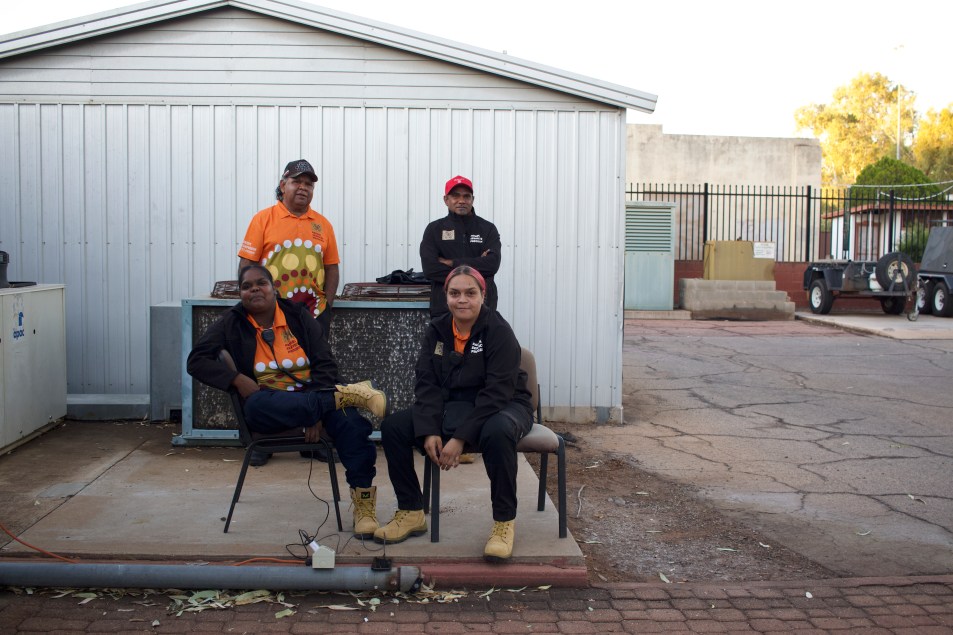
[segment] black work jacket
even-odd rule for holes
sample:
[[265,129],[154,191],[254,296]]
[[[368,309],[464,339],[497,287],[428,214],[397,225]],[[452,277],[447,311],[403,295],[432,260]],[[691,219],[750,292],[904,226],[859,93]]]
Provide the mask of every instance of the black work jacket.
[[[255,327],[247,320],[247,312],[239,301],[209,327],[194,346],[187,359],[187,372],[196,379],[215,388],[227,391],[235,378],[240,373],[254,379],[254,363],[257,344]],[[284,313],[289,328],[308,357],[311,367],[311,383],[309,388],[318,390],[333,389],[338,380],[338,371],[321,325],[310,313],[304,305],[279,298],[277,302]],[[219,350],[228,350],[234,360],[238,371],[233,370],[218,359]]]
[[[420,253],[423,272],[432,284],[430,312],[435,317],[448,312],[443,286],[447,276],[453,268],[465,265],[471,266],[482,274],[487,284],[486,305],[495,310],[497,306],[497,289],[493,279],[500,266],[501,242],[499,232],[493,223],[476,215],[475,211],[464,217],[449,211],[446,216],[432,222],[426,227],[420,246]],[[444,265],[437,260],[442,257],[453,261],[453,266]],[[480,255],[486,251],[491,252],[484,256]]]
[[470,401],[475,405],[465,422],[456,429],[452,436],[473,445],[478,443],[480,432],[485,421],[510,404],[525,408],[528,418],[532,417],[531,394],[527,388],[527,374],[520,368],[521,348],[509,324],[495,311],[484,305],[473,327],[462,356],[454,352],[454,336],[452,330],[452,315],[448,313],[433,320],[426,330],[416,368],[415,400],[413,406],[415,436],[441,435],[445,404],[449,401]]

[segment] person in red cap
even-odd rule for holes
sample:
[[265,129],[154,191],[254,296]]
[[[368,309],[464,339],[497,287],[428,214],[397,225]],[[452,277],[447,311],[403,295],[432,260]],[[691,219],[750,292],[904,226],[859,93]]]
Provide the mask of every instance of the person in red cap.
[[446,182],[443,200],[449,210],[446,216],[432,222],[426,227],[420,246],[420,253],[423,272],[432,284],[430,307],[431,318],[435,318],[449,312],[443,287],[448,274],[457,267],[466,265],[478,271],[486,281],[486,306],[496,310],[498,297],[494,277],[499,269],[501,244],[499,232],[493,223],[476,215],[473,204],[474,200],[473,184],[470,179],[457,175]]
[[300,159],[287,163],[276,190],[277,203],[258,212],[250,222],[238,254],[240,261],[239,268],[252,264],[262,264],[272,274],[279,297],[304,304],[324,327],[324,332],[329,333],[331,310],[339,283],[339,254],[333,227],[327,219],[310,207],[318,177],[308,160]]

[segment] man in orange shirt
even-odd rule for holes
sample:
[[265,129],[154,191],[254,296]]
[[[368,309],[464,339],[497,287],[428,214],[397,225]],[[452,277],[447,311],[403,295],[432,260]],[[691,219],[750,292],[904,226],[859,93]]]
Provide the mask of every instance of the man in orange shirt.
[[271,272],[279,297],[305,304],[322,325],[326,334],[330,331],[331,310],[339,283],[339,255],[333,227],[328,219],[309,207],[314,194],[314,185],[318,178],[314,169],[308,161],[300,159],[287,164],[276,189],[277,204],[259,211],[252,219],[238,253],[240,260],[239,268],[252,264],[263,264]]

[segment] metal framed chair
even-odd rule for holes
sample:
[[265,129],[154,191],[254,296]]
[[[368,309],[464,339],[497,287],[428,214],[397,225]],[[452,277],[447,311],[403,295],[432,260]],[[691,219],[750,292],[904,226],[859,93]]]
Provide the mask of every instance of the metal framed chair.
[[[532,396],[532,405],[535,412],[535,421],[529,433],[517,443],[516,452],[540,454],[540,462],[537,510],[544,511],[547,489],[548,461],[550,453],[557,456],[558,526],[558,538],[566,538],[568,534],[566,502],[566,474],[565,443],[563,438],[542,424],[541,408],[535,359],[531,351],[523,347],[521,351],[521,367],[528,375],[527,383]],[[431,515],[430,527],[431,542],[439,542],[440,468],[425,455],[423,492],[424,504],[424,512]]]
[[[252,432],[248,427],[243,414],[243,403],[238,391],[233,388],[228,391],[238,426],[240,440],[245,447],[244,458],[224,526],[224,533],[228,532],[234,509],[240,497],[252,454],[255,450],[268,453],[297,452],[307,452],[324,448],[329,458],[328,463],[329,475],[338,530],[343,531],[341,516],[339,507],[340,495],[336,466],[332,444],[329,439],[322,437],[318,442],[308,442],[298,430],[289,430],[287,434],[275,435],[262,435]],[[233,369],[237,367],[228,351],[222,350],[219,355],[219,359]]]

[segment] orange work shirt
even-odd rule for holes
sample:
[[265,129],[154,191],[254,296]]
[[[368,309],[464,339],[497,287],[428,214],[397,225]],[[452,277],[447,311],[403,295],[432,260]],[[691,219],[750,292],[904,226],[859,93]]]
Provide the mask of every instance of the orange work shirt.
[[241,247],[238,252],[239,257],[258,262],[268,268],[274,278],[275,286],[281,297],[305,304],[316,318],[327,308],[324,287],[326,266],[339,264],[340,260],[334,230],[328,219],[310,208],[300,216],[295,216],[279,200],[274,206],[259,211],[251,220]]
[[[305,383],[311,379],[310,362],[305,352],[288,326],[284,313],[279,305],[276,310],[272,327],[275,337],[271,347],[264,340],[262,336],[263,329],[250,314],[247,319],[256,328],[256,348],[254,366],[255,381],[262,387],[274,390],[296,391],[303,389]],[[296,382],[279,369],[279,364],[287,371],[302,381]]]

